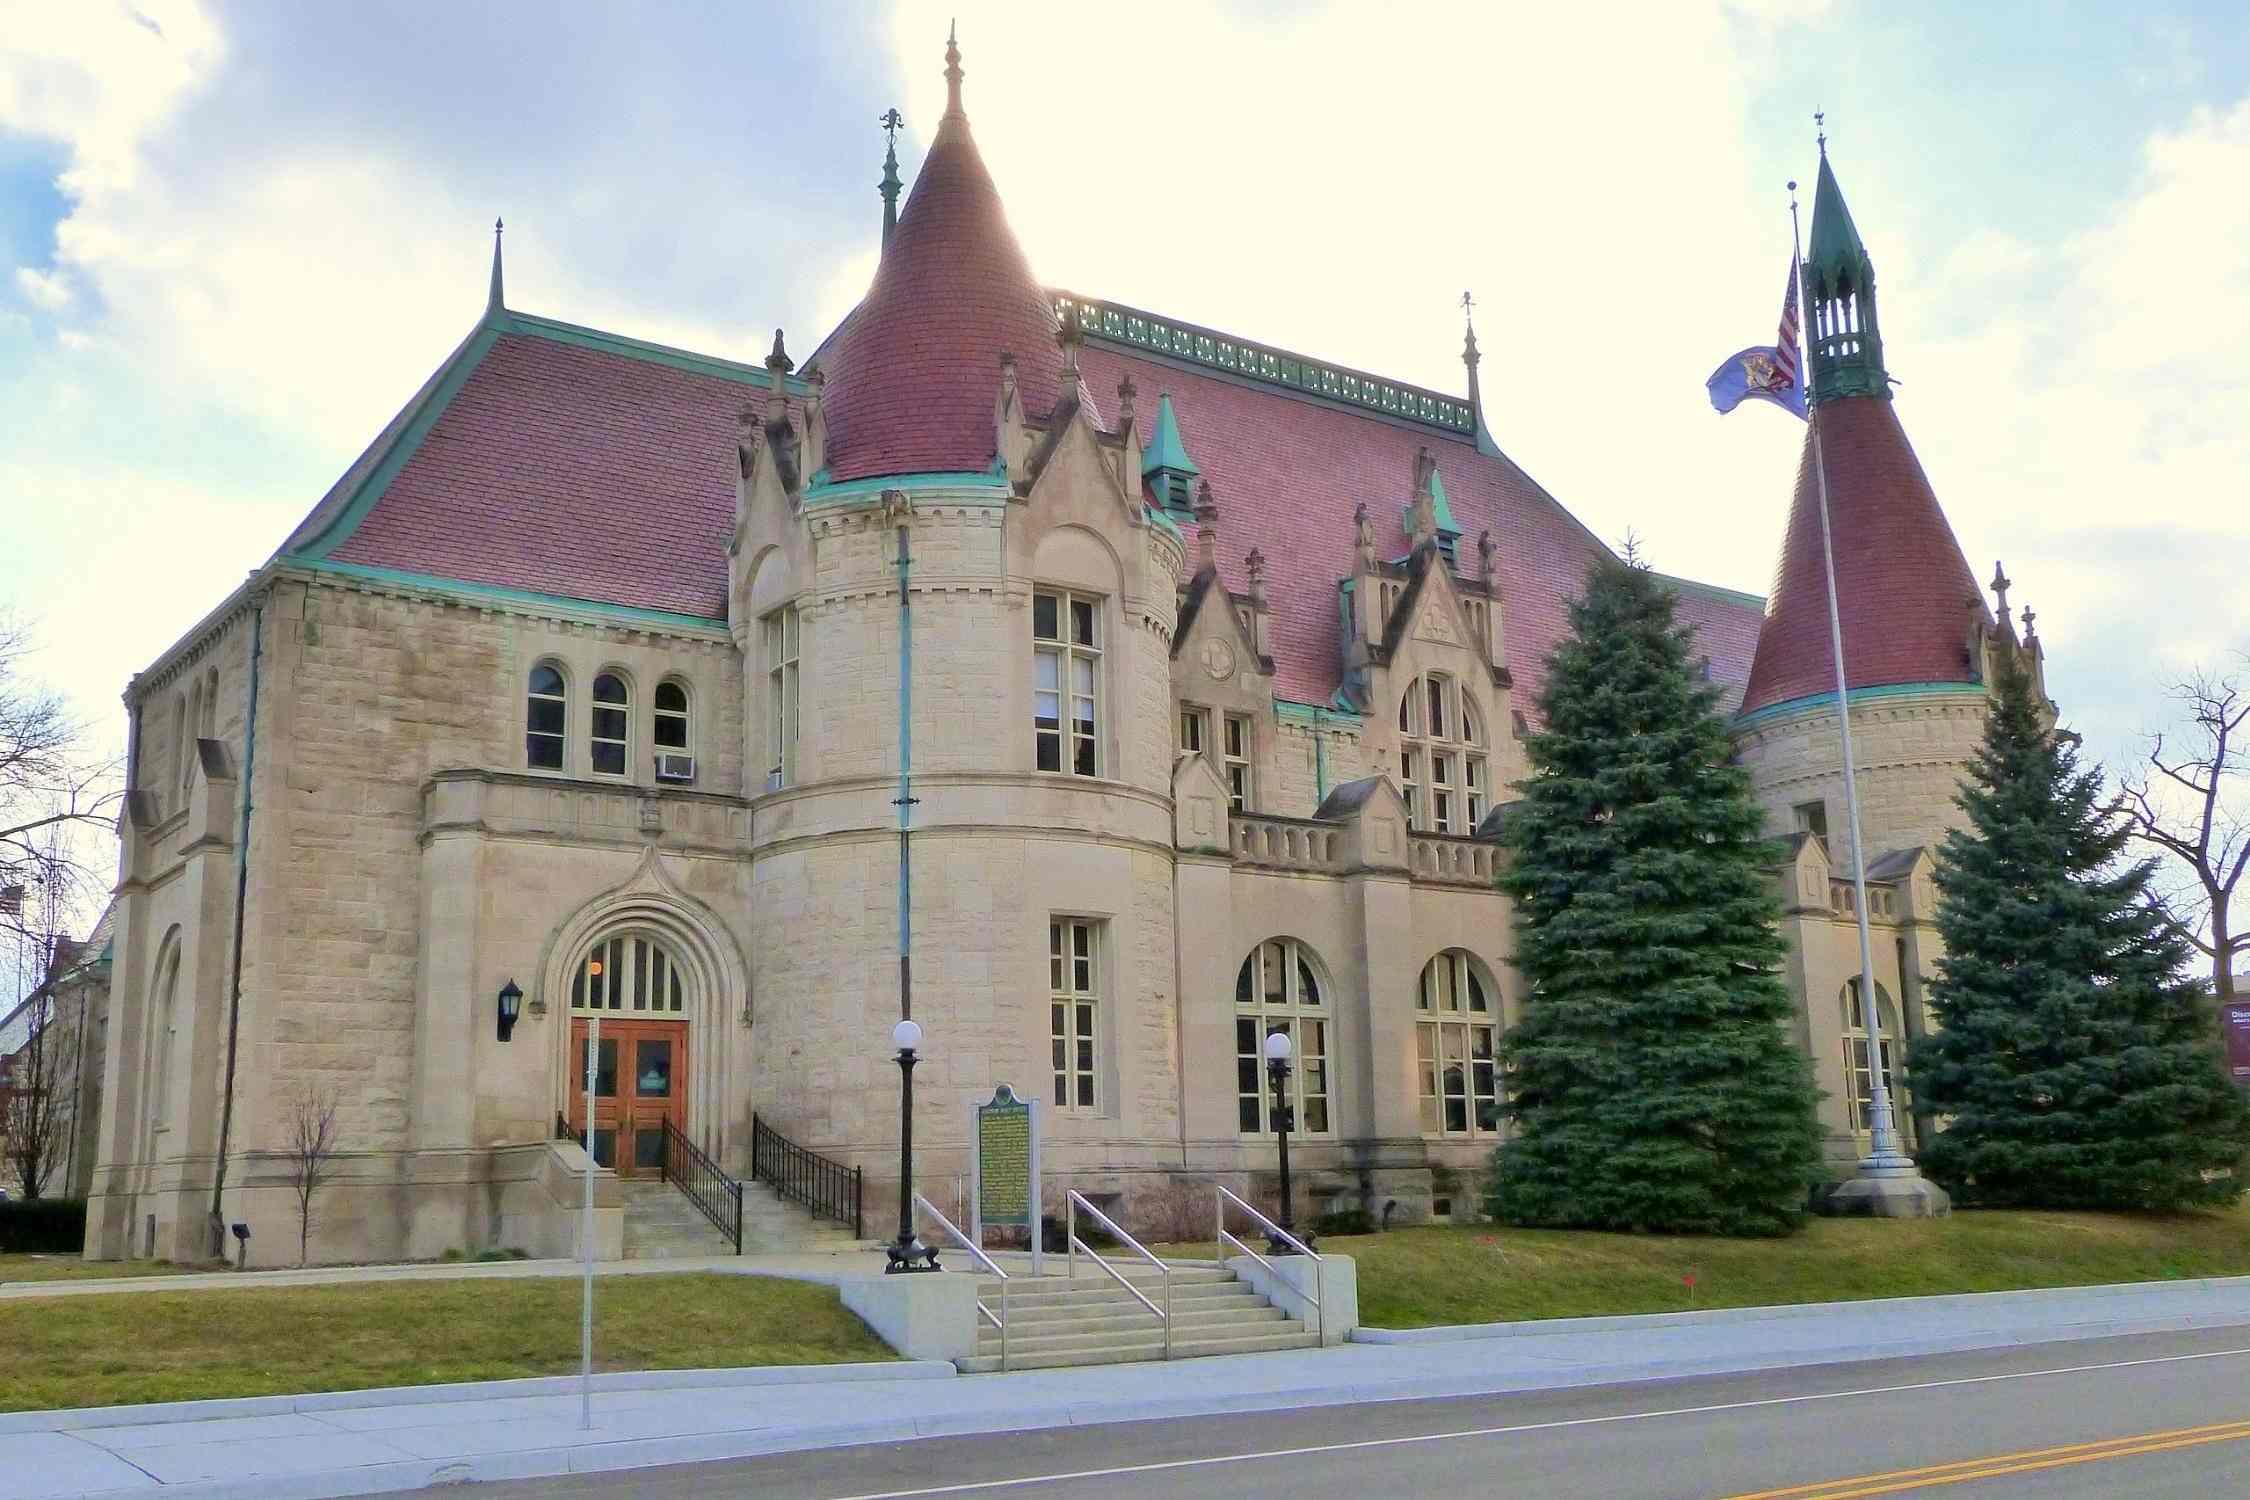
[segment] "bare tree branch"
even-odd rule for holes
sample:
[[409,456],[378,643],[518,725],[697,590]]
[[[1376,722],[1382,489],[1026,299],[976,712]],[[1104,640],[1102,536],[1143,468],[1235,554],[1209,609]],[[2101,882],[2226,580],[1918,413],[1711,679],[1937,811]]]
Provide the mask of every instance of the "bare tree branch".
[[2167,755],[2165,735],[2152,733],[2141,771],[2122,777],[2115,807],[2129,820],[2131,837],[2169,856],[2170,880],[2154,894],[2168,924],[2211,961],[2214,994],[2232,996],[2238,957],[2250,957],[2250,931],[2238,928],[2231,901],[2250,861],[2250,708],[2241,673],[2222,675],[2200,671],[2172,685],[2168,695],[2182,709],[2184,748]]
[[299,1085],[290,1100],[284,1123],[284,1153],[290,1183],[300,1210],[299,1266],[307,1262],[310,1230],[317,1224],[313,1201],[330,1176],[337,1143],[338,1096],[333,1085],[308,1081]]

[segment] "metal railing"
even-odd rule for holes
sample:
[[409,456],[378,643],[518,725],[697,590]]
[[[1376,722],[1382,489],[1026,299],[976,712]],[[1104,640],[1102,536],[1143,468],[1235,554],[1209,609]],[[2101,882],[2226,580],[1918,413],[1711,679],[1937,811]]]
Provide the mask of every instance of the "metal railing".
[[585,1142],[583,1133],[572,1128],[564,1114],[558,1110],[555,1119],[554,1139],[571,1141],[584,1146]]
[[663,1178],[680,1189],[695,1207],[729,1240],[736,1255],[742,1254],[743,1185],[723,1172],[716,1162],[685,1136],[669,1118],[663,1123]]
[[[1170,1359],[1173,1345],[1171,1267],[1150,1252],[1074,1188],[1068,1191],[1066,1199],[1067,1223],[1068,1275],[1074,1281],[1077,1255],[1082,1251],[1107,1275],[1160,1321],[1163,1327],[1163,1358]],[[1082,1241],[1076,1230],[1076,1215],[1081,1208],[1119,1241],[1157,1268],[1162,1277],[1162,1307],[1150,1300],[1105,1258]]]
[[862,1172],[858,1167],[846,1167],[798,1145],[769,1127],[754,1113],[750,1180],[764,1182],[783,1198],[805,1207],[813,1216],[849,1226],[855,1239],[864,1238],[862,1214]]
[[1225,1246],[1232,1246],[1258,1263],[1279,1283],[1282,1279],[1272,1261],[1226,1230],[1226,1207],[1230,1201],[1252,1218],[1269,1235],[1269,1248],[1277,1244],[1286,1244],[1298,1255],[1308,1258],[1315,1265],[1314,1290],[1308,1293],[1301,1288],[1291,1287],[1290,1292],[1306,1301],[1317,1316],[1311,1321],[1317,1341],[1321,1333],[1321,1296],[1325,1290],[1324,1264],[1321,1257],[1289,1231],[1280,1227],[1253,1206],[1220,1184],[1216,1187],[1215,1210],[1215,1244],[1223,1263]]
[[969,1253],[982,1268],[1001,1282],[1001,1310],[997,1313],[979,1297],[976,1301],[977,1313],[1001,1334],[1001,1370],[1009,1369],[1008,1301],[1011,1282],[1007,1272],[994,1262],[974,1240],[963,1232],[920,1193],[916,1193],[913,1201],[919,1211],[934,1220],[956,1244]]

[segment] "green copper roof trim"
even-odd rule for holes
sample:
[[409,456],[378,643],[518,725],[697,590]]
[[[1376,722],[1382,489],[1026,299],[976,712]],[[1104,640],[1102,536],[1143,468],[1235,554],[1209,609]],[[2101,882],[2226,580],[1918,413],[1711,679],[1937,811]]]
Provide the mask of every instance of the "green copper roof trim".
[[[1868,264],[1867,250],[1848,209],[1831,166],[1823,150],[1818,173],[1807,256],[1808,264],[1818,279],[1815,291],[1835,288],[1837,276],[1855,276]],[[1847,281],[1845,287],[1855,286],[1857,282]]]
[[[507,310],[489,321],[501,331],[614,354],[762,388],[770,388],[771,373],[761,365],[753,365],[614,334],[601,330]],[[785,393],[802,398],[810,388],[797,375],[784,376]]]
[[1339,708],[1330,704],[1309,704],[1283,698],[1277,695],[1274,699],[1276,714],[1279,721],[1317,728],[1340,722],[1341,727],[1356,728],[1364,723],[1367,716],[1354,710]]
[[408,586],[472,602],[487,601],[569,612],[604,621],[624,621],[691,629],[703,634],[727,634],[724,618],[629,606],[562,595],[483,584],[397,569],[335,561],[301,555],[282,556],[278,561],[320,572]]
[[[1883,684],[1852,688],[1849,693],[1855,707],[1868,700],[1917,695],[1986,695],[1984,684],[1969,682],[1912,682],[1895,684]],[[1731,727],[1737,731],[1756,726],[1790,714],[1815,711],[1834,704],[1836,694],[1831,691],[1779,702],[1737,717]]]
[[1674,575],[1653,572],[1653,577],[1680,592],[1696,594],[1723,602],[1738,605],[1763,611],[1766,601],[1764,596],[1749,593]]
[[844,505],[853,501],[882,495],[888,489],[938,489],[975,491],[974,496],[948,496],[949,501],[981,500],[994,504],[1005,504],[1010,491],[1005,479],[977,472],[927,472],[909,474],[869,476],[839,483],[817,484],[804,491],[803,503],[807,509]]
[[1152,521],[1184,545],[1186,538],[1178,522],[1161,507],[1148,505],[1144,501],[1144,514]]
[[1200,470],[1184,447],[1170,395],[1161,393],[1153,435],[1144,453],[1141,473],[1144,478],[1154,472],[1168,469],[1191,475],[1200,475]]
[[1291,388],[1350,406],[1473,438],[1476,431],[1476,413],[1465,399],[1395,381],[1118,304],[1107,303],[1066,291],[1050,290],[1059,308],[1075,307],[1086,336],[1146,351],[1260,382]]
[[500,336],[500,326],[510,315],[488,321],[472,339],[415,416],[339,512],[292,556],[298,559],[323,559],[350,537],[399,472],[412,459],[421,444]]

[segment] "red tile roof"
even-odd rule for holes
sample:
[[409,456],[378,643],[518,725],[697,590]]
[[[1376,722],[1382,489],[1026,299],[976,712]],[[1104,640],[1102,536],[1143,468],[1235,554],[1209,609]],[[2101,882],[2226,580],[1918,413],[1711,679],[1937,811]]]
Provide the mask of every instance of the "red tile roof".
[[[1847,682],[1852,687],[1929,682],[1975,682],[1967,645],[1970,626],[1985,604],[1973,574],[1889,400],[1864,395],[1823,402],[1813,415],[1825,448]],[[1812,434],[1808,429],[1790,519],[1742,705],[1743,712],[1835,691]]]
[[1014,355],[1025,409],[1042,415],[1052,408],[1059,391],[1061,364],[1054,302],[1036,280],[1007,222],[1001,199],[973,141],[965,114],[944,116],[867,295],[819,358],[827,380],[828,468],[835,481],[889,474],[988,471],[997,453],[994,415],[1002,353]]
[[[1567,601],[1581,589],[1589,561],[1602,549],[1599,541],[1507,457],[1479,451],[1475,440],[1385,418],[1272,386],[1227,378],[1091,339],[1080,362],[1095,393],[1107,394],[1129,369],[1144,410],[1169,393],[1186,446],[1209,482],[1220,511],[1218,556],[1221,576],[1236,592],[1248,592],[1244,559],[1253,547],[1264,553],[1275,618],[1276,691],[1293,700],[1325,704],[1337,686],[1341,647],[1336,583],[1354,570],[1356,543],[1355,510],[1364,501],[1375,524],[1379,555],[1396,559],[1409,550],[1401,515],[1412,494],[1415,453],[1430,448],[1462,537],[1458,552],[1464,567],[1473,566],[1476,536],[1489,528],[1497,544],[1496,569],[1510,667],[1518,685],[1517,706],[1532,717],[1546,655],[1567,631]],[[1680,588],[1680,618],[1696,627],[1716,681],[1738,685],[1746,674],[1760,618],[1755,599],[1688,583]]]
[[737,414],[746,405],[762,408],[768,393],[747,376],[681,368],[640,353],[591,348],[540,333],[534,320],[510,318],[510,326],[534,331],[501,333],[358,525],[326,554],[335,561],[645,609],[724,619],[727,591],[726,556],[735,508],[734,465]]

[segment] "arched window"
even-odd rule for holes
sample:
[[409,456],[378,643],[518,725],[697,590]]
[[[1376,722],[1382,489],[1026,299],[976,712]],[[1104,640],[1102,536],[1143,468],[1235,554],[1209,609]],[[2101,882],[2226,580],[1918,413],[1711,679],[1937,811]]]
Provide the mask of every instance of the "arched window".
[[157,1136],[171,1125],[173,1054],[177,1023],[176,1007],[180,950],[176,941],[171,943],[160,962],[151,994],[149,1029],[145,1042],[144,1100],[148,1139],[147,1156],[154,1158]]
[[598,775],[625,776],[629,763],[630,715],[629,691],[624,679],[617,674],[604,672],[595,678],[592,685],[589,742],[591,770]]
[[1500,1084],[1497,1051],[1500,1017],[1496,993],[1481,965],[1464,950],[1452,949],[1435,956],[1421,972],[1417,1001],[1417,1047],[1421,1124],[1425,1134],[1495,1136],[1499,1127]]
[[195,759],[192,737],[199,732],[203,713],[203,685],[199,679],[190,689],[185,710],[181,718],[181,741],[177,770],[179,787],[184,796],[192,786]]
[[1410,681],[1401,699],[1399,713],[1401,786],[1412,827],[1420,831],[1462,835],[1473,833],[1489,805],[1489,772],[1483,719],[1474,700],[1449,675],[1431,671]]
[[572,977],[571,1010],[579,1014],[677,1016],[685,1013],[684,983],[679,965],[661,945],[645,935],[621,934],[597,941]]
[[567,698],[565,681],[559,669],[551,663],[542,662],[531,669],[527,686],[526,756],[528,767],[561,771],[565,765]]
[[1291,1129],[1314,1136],[1330,1132],[1329,1010],[1321,972],[1312,950],[1292,939],[1270,939],[1252,951],[1239,969],[1236,992],[1236,1038],[1239,1129],[1246,1134],[1275,1130],[1275,1102],[1262,1051],[1268,1035],[1288,1034],[1293,1047],[1286,1098],[1293,1115]]
[[[1841,987],[1839,994],[1843,1062],[1849,1120],[1855,1135],[1871,1135],[1873,1088],[1869,1067],[1868,1037],[1859,992],[1859,979],[1856,975]],[[1898,1086],[1897,1069],[1898,1015],[1894,1001],[1879,981],[1875,988],[1878,1017],[1878,1050],[1885,1084],[1891,1095],[1894,1119],[1903,1136],[1909,1114]]]
[[690,708],[687,690],[680,682],[668,679],[657,685],[652,700],[652,736],[654,745],[659,752],[686,753],[690,750]]

